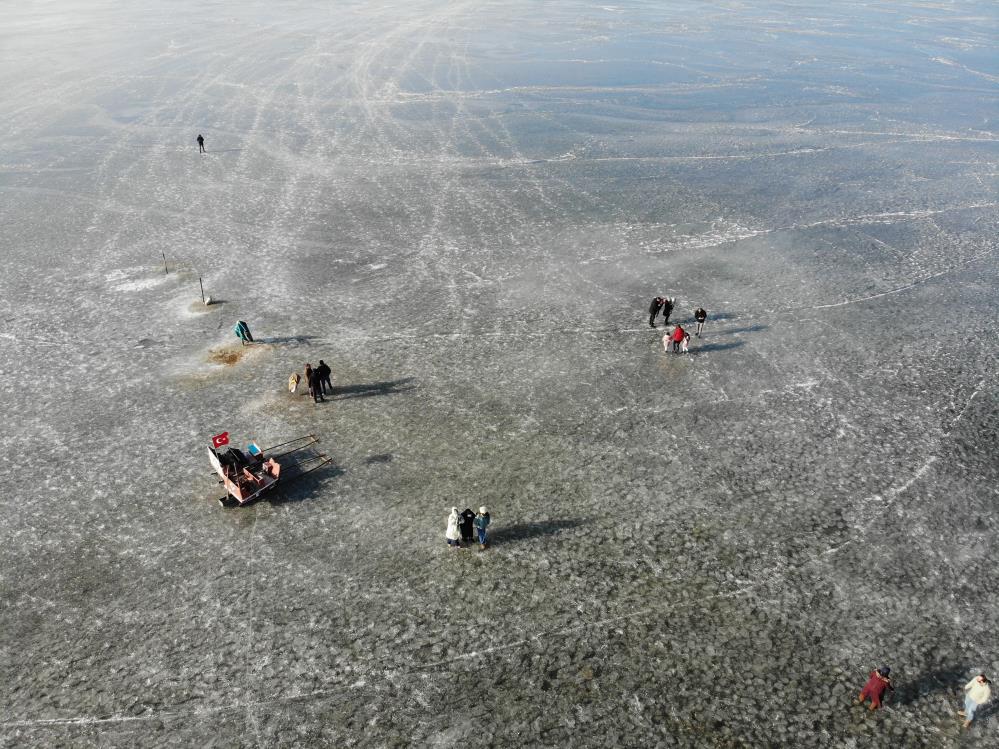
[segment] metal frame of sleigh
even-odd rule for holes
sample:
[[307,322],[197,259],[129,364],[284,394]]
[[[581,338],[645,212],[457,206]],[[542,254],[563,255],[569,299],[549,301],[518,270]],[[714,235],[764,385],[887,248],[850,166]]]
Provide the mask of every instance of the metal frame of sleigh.
[[[262,449],[254,442],[249,442],[245,452],[237,447],[229,446],[229,432],[223,432],[212,437],[212,444],[207,448],[209,462],[219,477],[219,483],[225,487],[227,494],[217,500],[224,507],[243,506],[274,490],[278,485],[287,486],[303,477],[332,463],[333,459],[321,452],[314,455],[302,455],[307,450],[319,442],[319,438],[311,434]],[[280,448],[286,448],[279,452],[271,452]],[[289,463],[288,456],[296,456]]]

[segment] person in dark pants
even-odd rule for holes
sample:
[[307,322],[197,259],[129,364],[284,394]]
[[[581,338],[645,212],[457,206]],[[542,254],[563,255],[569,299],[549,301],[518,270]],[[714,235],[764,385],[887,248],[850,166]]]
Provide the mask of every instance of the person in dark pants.
[[664,324],[668,325],[670,316],[674,306],[674,298],[664,298],[662,308],[662,313],[664,317]]
[[475,512],[468,507],[460,513],[458,523],[461,539],[465,543],[470,544],[473,540]]
[[199,153],[205,153],[206,151],[204,144],[204,139],[203,135],[199,134],[198,133],[197,140],[199,147]]
[[323,360],[319,360],[319,365],[316,370],[319,374],[323,394],[328,394],[332,395],[331,369]]
[[313,369],[310,363],[306,363],[304,371],[304,381],[309,390],[309,395],[314,397],[312,385],[313,381]]
[[656,296],[652,301],[649,308],[650,317],[649,318],[649,326],[655,328],[655,319],[662,308],[664,300],[660,297]]
[[309,380],[310,390],[313,396],[315,402],[325,402],[322,380],[319,369],[317,368],[311,371]]
[[683,328],[678,324],[675,328],[672,335],[672,349],[674,353],[680,353],[680,347],[686,333]]
[[695,321],[697,323],[695,332],[695,336],[699,337],[707,317],[707,312],[703,308],[699,307],[694,312]]

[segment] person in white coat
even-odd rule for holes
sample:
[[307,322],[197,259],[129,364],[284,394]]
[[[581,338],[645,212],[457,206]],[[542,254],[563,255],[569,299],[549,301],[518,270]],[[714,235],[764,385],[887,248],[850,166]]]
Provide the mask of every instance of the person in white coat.
[[447,519],[446,534],[445,533],[447,544],[453,548],[461,548],[460,542],[459,519],[458,509],[453,507]]
[[990,681],[983,672],[964,685],[965,697],[965,709],[958,714],[965,717],[964,728],[970,727],[977,710],[991,699]]

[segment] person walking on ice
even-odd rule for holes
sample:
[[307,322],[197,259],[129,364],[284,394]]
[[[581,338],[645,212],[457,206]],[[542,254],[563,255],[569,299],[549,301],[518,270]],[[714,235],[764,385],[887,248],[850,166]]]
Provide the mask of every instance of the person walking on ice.
[[316,370],[319,374],[321,387],[324,395],[328,392],[332,397],[333,385],[332,387],[331,376],[332,372],[330,368],[323,360],[319,360],[319,365]]
[[652,301],[649,308],[649,326],[655,328],[655,319],[662,308],[664,301],[662,297],[657,296]]
[[681,342],[681,353],[685,354],[689,352],[689,343],[691,339],[689,332],[685,332],[683,338]]
[[674,329],[672,335],[673,353],[680,353],[680,346],[686,333],[681,325],[677,324]]
[[461,548],[460,542],[459,521],[459,515],[457,507],[452,507],[451,511],[447,519],[445,536],[447,544],[452,548]]
[[486,549],[488,544],[487,539],[487,528],[490,522],[490,516],[485,506],[481,506],[473,522],[476,530],[480,546],[480,550]]
[[991,697],[990,681],[982,672],[964,686],[965,698],[965,709],[957,712],[965,718],[963,725],[965,729],[969,728],[978,709],[990,701]]
[[665,353],[669,353],[672,341],[673,332],[667,325],[666,331],[662,338],[662,342]]
[[196,140],[197,140],[199,147],[199,153],[205,153],[206,151],[204,144],[205,138],[199,133]]
[[696,323],[695,336],[699,337],[703,329],[707,317],[707,313],[703,308],[699,307],[694,311],[694,315]]
[[311,372],[309,379],[310,392],[313,394],[314,403],[321,402],[325,402],[324,391],[321,372],[319,368],[315,368]]
[[871,702],[869,710],[873,711],[877,709],[881,706],[881,702],[886,690],[895,691],[889,676],[890,672],[890,667],[884,665],[882,668],[872,671],[868,680],[857,698],[857,704],[863,705],[868,698]]

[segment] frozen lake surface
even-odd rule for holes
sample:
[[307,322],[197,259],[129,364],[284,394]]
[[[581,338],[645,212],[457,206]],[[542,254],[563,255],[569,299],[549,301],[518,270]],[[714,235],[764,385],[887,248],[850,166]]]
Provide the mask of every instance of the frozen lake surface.
[[[988,712],[961,738],[960,687],[979,669],[999,676],[999,578],[996,573],[999,161],[999,14],[993,2],[426,2],[7,3],[0,28],[1,436],[5,467],[0,538],[0,742],[12,746],[942,746],[989,745],[999,720]],[[336,466],[252,507],[223,511],[203,447],[220,430],[267,445],[314,431]],[[688,356],[666,355],[646,316],[654,295],[677,296],[676,321],[704,305],[711,318]],[[493,513],[493,548],[449,552],[443,538],[447,510],[484,505]],[[286,393],[287,375],[323,357],[332,366],[338,393],[324,405]],[[873,667],[888,663],[898,683],[893,702],[875,715],[849,704]],[[246,319],[261,344],[231,352],[235,319]],[[198,275],[218,305],[201,307]]]

